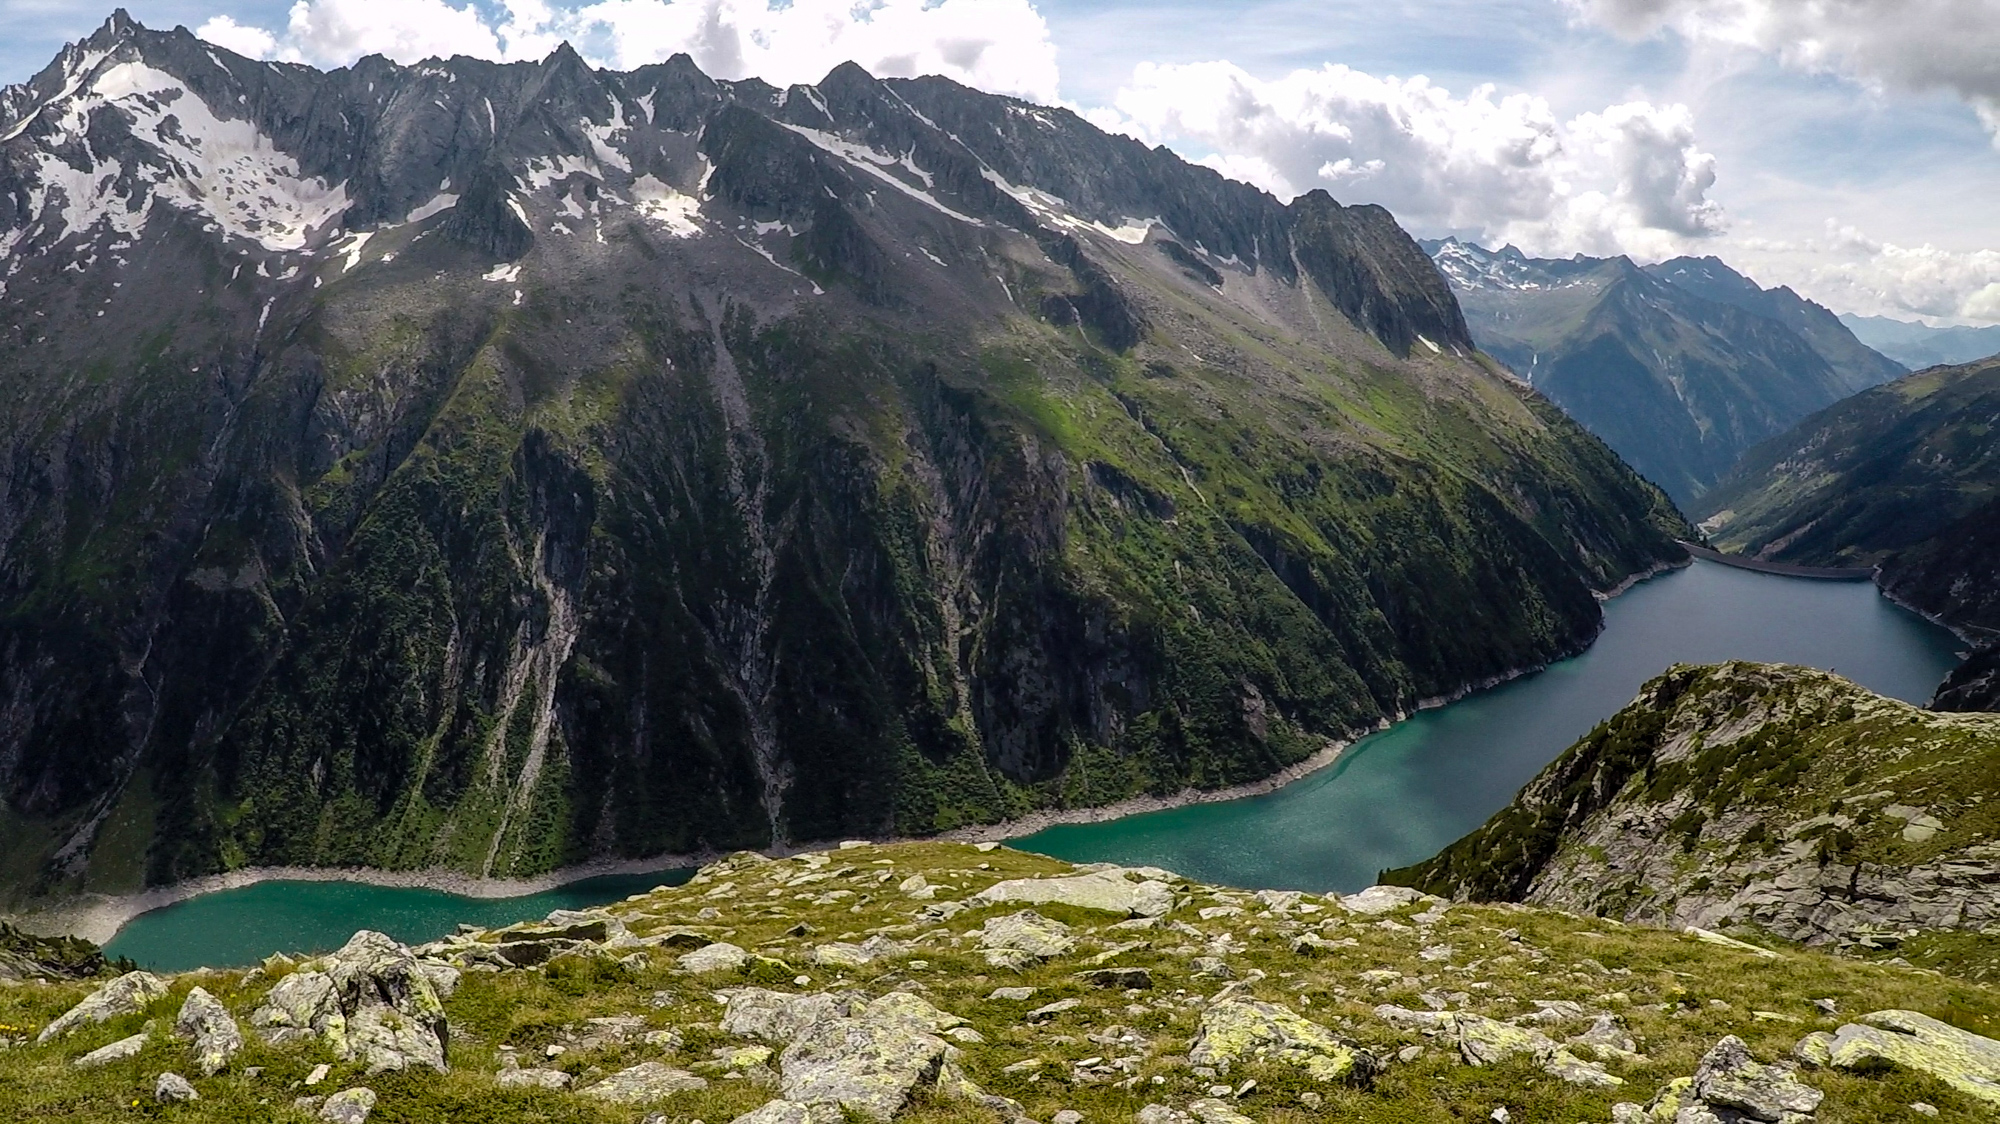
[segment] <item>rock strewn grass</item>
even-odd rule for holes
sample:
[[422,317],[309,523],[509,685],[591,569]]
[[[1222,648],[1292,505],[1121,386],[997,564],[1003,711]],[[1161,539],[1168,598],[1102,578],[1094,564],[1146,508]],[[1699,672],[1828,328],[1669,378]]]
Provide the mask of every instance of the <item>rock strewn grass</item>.
[[[0,988],[0,1117],[42,1121],[307,1120],[372,1099],[373,1122],[728,1123],[751,1111],[762,1124],[836,1124],[840,1109],[812,1099],[867,1078],[846,1112],[912,1122],[1298,1124],[1325,1119],[1412,1122],[1484,1120],[1503,1106],[1514,1121],[1661,1120],[1730,1095],[1799,1103],[1803,1095],[1768,1072],[1810,1034],[1837,1035],[1868,1011],[1916,1011],[1978,1036],[2000,1035],[2000,991],[1940,974],[1779,946],[1773,958],[1671,932],[1521,907],[1454,905],[1388,889],[1349,899],[1201,886],[1155,870],[1128,875],[1133,899],[1110,911],[985,891],[1004,880],[1077,875],[1071,865],[1013,851],[937,843],[864,846],[773,861],[744,855],[710,866],[690,884],[637,896],[601,911],[446,939],[414,950],[427,971],[460,970],[444,1003],[448,1068],[369,1072],[320,1035],[270,1043],[251,1019],[281,980],[337,966],[276,958],[256,970],[170,976],[164,996],[36,1046],[32,1038],[102,983],[25,983]],[[1946,1119],[1980,1119],[1991,1110],[1974,1090],[1909,1068],[1802,1068],[1797,1079],[1823,1095],[1810,1119],[1825,1124],[1914,1119],[1912,1103],[1934,1105]],[[242,1024],[244,1044],[214,1076],[201,1077],[195,1045],[172,1030],[197,986]],[[165,1072],[184,1075],[199,1099],[157,1105],[153,1093]],[[80,1069],[77,1057],[141,1034],[138,1051]]]

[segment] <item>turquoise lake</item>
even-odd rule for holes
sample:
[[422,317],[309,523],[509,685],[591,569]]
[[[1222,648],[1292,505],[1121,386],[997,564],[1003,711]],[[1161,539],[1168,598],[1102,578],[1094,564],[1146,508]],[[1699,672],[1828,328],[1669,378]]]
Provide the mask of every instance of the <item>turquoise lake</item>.
[[1922,704],[1954,664],[1959,643],[1949,632],[1888,601],[1868,582],[1834,582],[1765,575],[1698,560],[1691,567],[1647,580],[1605,605],[1606,629],[1586,653],[1537,673],[1415,717],[1356,743],[1332,766],[1267,795],[1143,814],[1098,824],[1058,826],[1009,844],[1068,860],[1161,866],[1200,880],[1248,887],[1352,891],[1371,884],[1380,870],[1424,860],[1482,823],[1562,750],[1631,700],[1643,682],[1677,662],[1717,662],[1734,659],[1792,663],[1833,670],[1880,693]]
[[[1676,662],[1713,662],[1735,658],[1795,663],[1831,669],[1879,692],[1921,704],[1955,662],[1956,641],[1948,632],[1888,602],[1868,582],[1836,583],[1763,575],[1701,562],[1649,580],[1606,605],[1606,629],[1585,655],[1426,713],[1357,743],[1335,765],[1269,795],[1139,815],[1105,823],[1053,828],[1010,844],[1070,860],[1159,865],[1201,880],[1251,887],[1354,890],[1371,883],[1379,870],[1422,860],[1480,824],[1565,747],[1630,700],[1644,681]],[[340,945],[358,928],[375,928],[410,943],[436,938],[462,922],[490,926],[608,902],[691,876],[686,870],[593,878],[529,896],[496,900],[342,882],[270,882],[199,897],[135,917],[106,948],[161,971],[252,963],[274,950],[323,951]]]

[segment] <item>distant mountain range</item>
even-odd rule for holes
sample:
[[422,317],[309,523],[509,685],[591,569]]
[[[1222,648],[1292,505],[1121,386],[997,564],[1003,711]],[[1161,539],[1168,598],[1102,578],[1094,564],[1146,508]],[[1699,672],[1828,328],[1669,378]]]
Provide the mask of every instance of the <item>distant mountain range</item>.
[[1880,317],[1842,315],[1840,319],[1860,341],[1913,370],[1939,365],[1968,363],[2000,353],[2000,325],[1975,328],[1958,326],[1938,328],[1919,323]]
[[1861,343],[1833,313],[1785,288],[1763,289],[1715,258],[1680,258],[1641,269],[1627,258],[1534,259],[1509,246],[1495,252],[1454,239],[1423,243],[1457,294],[1475,341],[1534,385],[1685,506],[1727,473],[1744,450],[1832,402],[1902,375],[1905,368]]
[[941,830],[1027,811],[1262,778],[1438,695],[1580,650],[1603,624],[1594,592],[1676,559],[1690,527],[1607,447],[1477,353],[1448,286],[1389,212],[1312,193],[1288,203],[1056,110],[931,79],[879,81],[849,63],[813,86],[714,81],[683,55],[627,73],[595,70],[566,45],[535,62],[365,60],[336,72],[253,60],[119,15],[0,101],[0,897],[127,889],[249,863],[447,867],[485,876],[536,873],[581,860]]
[[1735,473],[1702,498],[1698,511],[1716,546],[1768,560],[1830,566],[1877,566],[1879,583],[1887,593],[1990,648],[1954,674],[1939,696],[1941,705],[1983,709],[2000,708],[2000,356],[1973,364],[1929,369],[1845,400],[1747,453]]

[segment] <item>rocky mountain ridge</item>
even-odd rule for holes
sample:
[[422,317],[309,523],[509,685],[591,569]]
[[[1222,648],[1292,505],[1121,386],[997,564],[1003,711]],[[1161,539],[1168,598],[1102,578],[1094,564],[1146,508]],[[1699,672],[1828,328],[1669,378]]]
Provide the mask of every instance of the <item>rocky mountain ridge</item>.
[[244,865],[445,866],[479,875],[537,873],[594,856],[684,853],[853,834],[919,834],[1056,807],[1255,780],[1454,689],[1579,650],[1602,624],[1593,592],[1679,557],[1685,523],[1606,448],[1475,351],[1448,286],[1387,212],[1312,194],[1288,204],[1054,110],[929,79],[881,81],[845,65],[814,87],[711,81],[683,57],[623,74],[594,70],[566,47],[534,63],[364,61],[334,72],[247,59],[119,15],[0,103],[0,706],[0,895],[116,892]]
[[1495,251],[1454,239],[1423,243],[1456,292],[1478,344],[1531,382],[1686,506],[1730,470],[1744,450],[1841,398],[1900,376],[1904,368],[1860,343],[1832,312],[1783,288],[1765,290],[1715,258],[1682,258],[1641,268],[1626,258],[1530,259],[1511,246]]
[[1460,899],[1522,902],[1646,924],[1716,928],[1744,926],[1803,944],[1872,945],[1922,931],[2000,929],[2000,844],[1995,843],[2000,791],[2000,715],[1938,714],[1873,694],[1831,673],[1774,665],[1733,663],[1710,667],[1677,666],[1645,685],[1637,699],[1555,760],[1484,826],[1431,860],[1386,877]]
[[1943,365],[1958,365],[1990,357],[2000,352],[2000,326],[1935,328],[1918,321],[1903,321],[1885,317],[1843,315],[1841,319],[1864,343],[1914,370]]
[[1279,1124],[1317,1119],[1438,1123],[1471,1119],[1590,1120],[1629,1124],[1843,1124],[1915,1114],[1973,1120],[2000,1101],[2000,1000],[1989,986],[1908,968],[1522,907],[1461,905],[1387,885],[1348,895],[1210,887],[1155,868],[1079,867],[982,844],[852,845],[776,860],[745,853],[707,866],[688,884],[493,930],[470,929],[412,948],[368,930],[325,955],[272,957],[252,969],[0,988],[0,1106],[21,1116],[62,1110],[92,1120],[158,1101],[184,1119],[364,1120],[558,1120],[589,1124],[698,1117],[747,1124],[946,1121]]

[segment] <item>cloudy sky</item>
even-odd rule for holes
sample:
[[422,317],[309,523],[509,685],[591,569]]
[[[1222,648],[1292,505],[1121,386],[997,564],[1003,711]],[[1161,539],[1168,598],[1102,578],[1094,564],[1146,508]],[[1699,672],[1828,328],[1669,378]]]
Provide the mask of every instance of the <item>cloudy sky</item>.
[[[374,51],[408,62],[436,53],[536,59],[566,37],[596,64],[625,68],[687,50],[712,75],[809,82],[849,57],[881,75],[943,73],[981,88],[1071,106],[1102,125],[1162,144],[1286,197],[1323,187],[1343,201],[1385,203],[1419,236],[1452,234],[1549,255],[1626,253],[1645,261],[1687,252],[1718,255],[1767,285],[1788,284],[1840,311],[1971,324],[2000,320],[2000,0],[883,0],[125,0],[136,18],[152,27],[186,26],[241,53],[337,66]],[[109,13],[75,0],[0,0],[0,82],[23,80]]]

